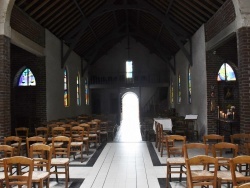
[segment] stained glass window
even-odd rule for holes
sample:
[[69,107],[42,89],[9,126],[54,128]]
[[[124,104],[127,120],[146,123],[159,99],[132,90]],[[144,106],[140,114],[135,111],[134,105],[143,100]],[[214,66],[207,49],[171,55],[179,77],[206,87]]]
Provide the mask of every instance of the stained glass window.
[[131,61],[126,61],[126,78],[132,78],[133,76],[133,62]]
[[86,105],[89,105],[89,94],[88,83],[88,79],[85,79],[85,99]]
[[174,99],[174,92],[173,89],[174,91],[173,84],[173,79],[171,82],[171,102],[173,105]]
[[81,104],[81,97],[80,93],[81,95],[80,88],[80,78],[78,73],[77,77],[77,81],[76,79],[77,85],[77,105],[80,106]]
[[68,70],[64,69],[64,105],[65,107],[69,106],[69,97],[68,82],[68,78],[67,71]]
[[180,80],[181,82],[180,75],[181,74],[178,74],[178,103],[181,103],[181,83]]
[[217,81],[236,81],[236,77],[234,72],[232,68],[229,64],[225,63],[223,63],[223,64],[220,68],[219,72],[218,73]]
[[189,65],[188,74],[188,99],[190,105],[191,103],[191,72],[190,67]]
[[35,78],[33,74],[29,68],[26,68],[22,73],[19,79],[18,87],[19,86],[36,86],[36,82]]

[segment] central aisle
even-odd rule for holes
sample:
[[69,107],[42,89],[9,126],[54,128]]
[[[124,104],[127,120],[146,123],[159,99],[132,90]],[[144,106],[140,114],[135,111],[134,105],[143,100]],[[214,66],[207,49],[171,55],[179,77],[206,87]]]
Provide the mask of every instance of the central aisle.
[[140,126],[139,121],[133,120],[123,120],[122,122],[121,120],[121,124],[118,128],[118,129],[115,139],[114,137],[114,142],[141,142],[142,140],[141,134],[140,131]]
[[146,188],[160,188],[157,177],[165,177],[166,168],[163,166],[154,167],[147,147],[147,143],[140,142],[142,143],[107,143],[107,144],[93,167],[89,172],[81,187],[84,188]]

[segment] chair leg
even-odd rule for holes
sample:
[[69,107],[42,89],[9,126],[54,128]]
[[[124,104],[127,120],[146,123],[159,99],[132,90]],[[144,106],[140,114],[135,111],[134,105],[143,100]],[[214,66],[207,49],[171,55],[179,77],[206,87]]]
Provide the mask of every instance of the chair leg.
[[166,184],[166,188],[169,188],[170,178],[170,173],[171,169],[169,168],[171,168],[169,164],[167,164],[167,171]]
[[163,146],[164,144],[162,142],[161,147],[161,158],[163,155]]
[[57,170],[57,166],[55,166],[56,181],[58,182],[58,177]]

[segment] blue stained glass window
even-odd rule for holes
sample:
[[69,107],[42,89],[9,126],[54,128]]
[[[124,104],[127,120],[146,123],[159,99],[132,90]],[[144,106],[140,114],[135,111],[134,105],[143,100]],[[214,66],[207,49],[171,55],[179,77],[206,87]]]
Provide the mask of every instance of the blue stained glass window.
[[85,79],[85,101],[86,105],[89,105],[89,94],[88,83],[88,79]]
[[19,79],[18,87],[19,86],[36,86],[36,81],[34,76],[32,72],[29,68],[26,68],[22,73]]
[[218,73],[217,81],[236,81],[236,77],[234,72],[232,68],[229,64],[225,63],[223,63],[223,64],[220,68],[219,72]]

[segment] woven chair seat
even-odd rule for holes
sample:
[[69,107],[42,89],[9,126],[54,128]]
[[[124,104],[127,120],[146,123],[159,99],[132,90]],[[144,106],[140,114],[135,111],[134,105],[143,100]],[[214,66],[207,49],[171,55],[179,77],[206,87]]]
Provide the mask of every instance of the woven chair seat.
[[89,137],[97,137],[97,134],[89,134]]
[[71,142],[71,146],[73,146],[74,147],[83,145],[83,142]]
[[0,180],[1,180],[5,179],[5,175],[4,172],[0,172]]
[[69,158],[52,158],[51,161],[51,165],[64,165],[64,164],[69,162]]
[[171,158],[167,158],[167,162],[171,163],[171,165],[176,165],[174,164],[178,165],[185,164],[185,158],[183,157],[173,157]]
[[213,173],[209,171],[205,170],[192,170],[192,172],[191,173],[193,178],[198,178],[198,176],[200,180],[202,176],[203,177],[206,179],[206,177],[213,176]]
[[[44,179],[46,177],[50,175],[50,173],[49,172],[41,171],[33,171],[32,176],[32,181],[39,181],[40,179]],[[23,176],[28,176],[28,173],[24,173],[26,174],[23,174]]]
[[[223,180],[224,181],[232,181],[232,178],[231,171],[217,171],[217,177]],[[242,177],[246,177],[244,175],[239,172],[236,171],[235,173],[237,178]]]

